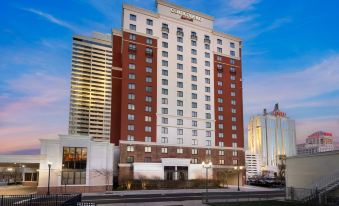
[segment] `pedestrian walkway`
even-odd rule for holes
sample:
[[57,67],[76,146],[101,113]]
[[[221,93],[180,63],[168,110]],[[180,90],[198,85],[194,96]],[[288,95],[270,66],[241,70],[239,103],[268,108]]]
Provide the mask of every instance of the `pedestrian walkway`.
[[179,201],[161,202],[154,202],[136,203],[123,203],[105,204],[98,204],[98,206],[207,206],[207,204],[203,204],[201,200],[188,200],[186,201]]
[[[83,193],[83,196],[98,196],[103,195],[101,196],[108,195],[120,195],[122,196],[127,195],[131,195],[152,194],[165,194],[186,193],[203,193],[207,190],[203,189],[170,189],[168,190],[133,190],[113,191],[108,191],[105,193]],[[275,188],[268,188],[253,186],[245,185],[247,186],[241,186],[240,188],[240,192],[249,192],[268,191],[279,191],[283,189]],[[237,192],[237,186],[233,185],[229,185],[229,187],[228,188],[208,189],[209,192]]]

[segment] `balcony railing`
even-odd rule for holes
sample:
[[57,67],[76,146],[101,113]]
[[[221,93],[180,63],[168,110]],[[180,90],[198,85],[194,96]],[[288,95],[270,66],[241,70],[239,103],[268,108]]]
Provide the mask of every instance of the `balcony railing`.
[[197,40],[197,35],[191,35],[191,39],[193,40]]
[[185,34],[181,31],[177,31],[177,36],[179,36],[183,37],[184,35]]
[[162,32],[170,33],[169,32],[169,28],[167,27],[162,27]]
[[209,39],[204,39],[204,43],[210,44],[211,42],[211,40]]

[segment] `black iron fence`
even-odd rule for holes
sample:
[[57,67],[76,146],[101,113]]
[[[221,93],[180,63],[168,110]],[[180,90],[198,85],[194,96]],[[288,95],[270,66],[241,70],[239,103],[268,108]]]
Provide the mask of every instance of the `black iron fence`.
[[11,206],[15,205],[20,206],[76,206],[81,205],[81,194],[63,194],[43,195],[34,194],[30,195],[4,195],[0,196],[0,206]]

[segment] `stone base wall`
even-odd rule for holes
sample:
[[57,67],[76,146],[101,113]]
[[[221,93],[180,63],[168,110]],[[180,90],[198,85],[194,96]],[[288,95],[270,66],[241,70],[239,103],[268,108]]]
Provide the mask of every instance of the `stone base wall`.
[[[53,194],[73,193],[81,193],[100,192],[104,192],[106,191],[106,187],[109,191],[110,190],[112,189],[112,185],[109,185],[108,188],[106,186],[70,186],[70,185],[68,186],[50,187],[50,193]],[[47,194],[48,188],[46,187],[37,187],[37,193],[40,194]]]
[[23,181],[22,184],[24,186],[37,187],[38,186],[38,182],[36,181]]

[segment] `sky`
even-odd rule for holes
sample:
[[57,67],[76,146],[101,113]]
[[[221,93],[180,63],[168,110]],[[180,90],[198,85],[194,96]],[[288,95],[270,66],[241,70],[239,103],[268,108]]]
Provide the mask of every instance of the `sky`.
[[[300,143],[311,133],[318,130],[331,132],[339,139],[339,52],[338,1],[311,0],[307,1],[231,0],[170,0],[170,2],[208,14],[215,17],[215,30],[237,36],[243,39],[243,61],[244,114],[245,132],[249,116],[263,112],[263,107],[272,110],[275,103],[292,118],[296,120],[297,139]],[[122,3],[127,3],[150,10],[156,11],[154,0],[76,0],[72,1],[64,0],[25,0],[1,1],[0,25],[0,154],[37,153],[39,146],[39,138],[56,138],[58,134],[67,134],[68,121],[72,34],[89,35],[94,31],[109,33],[112,28],[121,28]]]

